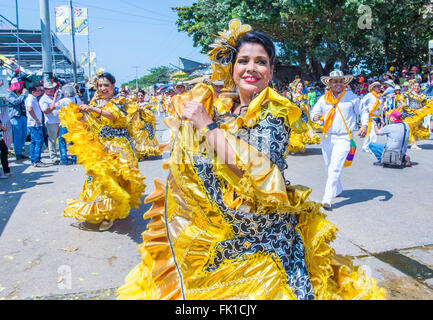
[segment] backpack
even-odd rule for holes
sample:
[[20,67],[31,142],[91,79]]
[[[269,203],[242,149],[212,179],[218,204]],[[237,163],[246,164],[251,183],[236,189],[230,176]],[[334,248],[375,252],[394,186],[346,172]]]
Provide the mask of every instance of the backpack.
[[404,134],[402,144],[400,150],[392,150],[385,148],[382,154],[381,162],[384,166],[395,167],[403,167],[404,164],[402,151],[404,143],[405,143],[406,131],[406,127],[404,123],[402,122],[404,129]]

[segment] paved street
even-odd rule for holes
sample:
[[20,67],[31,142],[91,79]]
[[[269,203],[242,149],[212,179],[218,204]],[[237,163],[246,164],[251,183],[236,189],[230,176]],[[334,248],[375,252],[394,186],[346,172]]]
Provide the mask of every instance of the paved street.
[[[0,299],[115,299],[115,289],[124,283],[124,278],[140,259],[137,249],[146,226],[142,216],[150,205],[144,205],[131,211],[127,219],[116,222],[113,228],[106,232],[79,230],[76,220],[63,217],[62,212],[68,198],[78,197],[85,177],[82,166],[51,166],[44,168],[32,168],[27,161],[20,163],[10,160],[14,178],[0,181]],[[423,150],[408,150],[409,154],[415,164],[412,168],[392,169],[373,166],[374,156],[361,151],[362,141],[357,139],[358,147],[353,165],[344,169],[342,179],[344,190],[341,196],[334,201],[332,211],[326,211],[329,220],[336,224],[339,229],[338,238],[332,243],[337,253],[354,257],[356,264],[360,265],[386,289],[388,299],[433,299],[433,211],[431,197],[433,186],[433,140],[423,141],[419,144]],[[323,161],[319,145],[308,146],[306,153],[289,156],[286,177],[293,183],[312,187],[311,200],[321,201],[326,179]],[[161,169],[162,159],[140,161],[140,170],[146,178],[146,195],[153,191],[153,179],[157,177],[164,178],[167,172]],[[159,118],[157,136],[160,142],[167,141],[167,130]],[[46,151],[43,160],[48,161]]]

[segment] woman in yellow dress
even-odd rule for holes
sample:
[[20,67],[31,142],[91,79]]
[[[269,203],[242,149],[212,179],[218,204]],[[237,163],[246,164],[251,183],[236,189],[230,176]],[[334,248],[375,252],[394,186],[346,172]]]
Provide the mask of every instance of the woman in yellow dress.
[[142,159],[151,156],[160,156],[162,153],[159,148],[159,144],[156,135],[156,119],[154,113],[152,112],[150,103],[145,101],[145,92],[140,89],[137,94],[137,99],[133,98],[129,104],[127,120],[132,128],[132,134],[131,136],[138,159]]
[[384,297],[383,289],[377,288],[375,280],[366,277],[361,270],[335,255],[328,242],[335,238],[336,227],[325,219],[319,204],[308,200],[311,188],[290,184],[284,177],[284,171],[287,167],[284,156],[289,141],[291,126],[301,115],[299,108],[268,86],[273,74],[275,48],[270,38],[235,19],[230,22],[229,30],[219,35],[211,52],[215,79],[224,79],[225,89],[229,91],[235,87],[238,97],[232,100],[222,93],[219,97],[230,109],[225,113],[215,112],[213,91],[206,84],[198,84],[186,94],[173,99],[178,119],[178,130],[173,142],[171,157],[165,167],[170,169],[165,185],[161,180],[155,180],[155,191],[144,201],[153,205],[143,218],[151,218],[146,231],[142,233],[143,242],[139,247],[141,262],[127,275],[125,285],[118,289],[119,299],[360,299],[379,299]]
[[410,134],[409,143],[412,143],[411,149],[420,150],[421,148],[417,145],[417,141],[421,140],[425,140],[430,137],[430,133],[428,128],[423,127],[423,118],[429,114],[433,114],[433,100],[427,100],[425,95],[420,93],[420,86],[419,82],[414,82],[412,85],[411,91],[406,94],[406,103],[403,107],[403,121],[409,125],[410,129]]
[[320,144],[321,139],[319,135],[315,133],[313,123],[310,118],[308,100],[308,96],[303,93],[304,85],[301,79],[297,79],[291,88],[288,98],[298,106],[302,112],[301,116],[297,122],[292,127],[292,132],[290,138],[290,142],[287,151],[292,153],[301,152],[305,152],[305,144]]
[[62,108],[60,115],[62,126],[67,127],[68,132],[64,137],[70,145],[70,152],[77,156],[77,162],[82,164],[86,170],[87,176],[84,184],[81,190],[79,199],[67,199],[67,206],[64,210],[64,217],[73,217],[80,221],[99,225],[99,231],[108,230],[116,219],[123,219],[127,217],[131,208],[138,208],[145,188],[144,179],[138,169],[138,163],[130,133],[130,129],[127,119],[127,102],[125,97],[114,95],[115,78],[109,73],[104,72],[97,79],[97,91],[89,105],[83,105],[79,106],[71,103],[67,108]]

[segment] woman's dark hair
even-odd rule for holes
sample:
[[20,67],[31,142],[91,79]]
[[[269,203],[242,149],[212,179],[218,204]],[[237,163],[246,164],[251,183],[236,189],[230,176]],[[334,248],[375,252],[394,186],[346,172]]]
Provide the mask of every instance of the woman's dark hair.
[[100,78],[104,78],[107,79],[113,86],[116,82],[115,77],[111,74],[107,72],[104,72],[103,74],[98,77],[98,81]]
[[144,90],[143,89],[139,89],[137,93],[137,94],[140,93],[144,95],[146,94]]
[[[269,35],[259,31],[254,30],[247,33],[240,37],[240,38],[237,42],[236,49],[238,53],[240,51],[239,50],[243,44],[248,43],[257,43],[262,45],[267,53],[270,60],[270,64],[272,67],[275,63],[275,47],[273,42]],[[238,57],[234,57],[235,60]],[[233,63],[235,62],[234,60]]]

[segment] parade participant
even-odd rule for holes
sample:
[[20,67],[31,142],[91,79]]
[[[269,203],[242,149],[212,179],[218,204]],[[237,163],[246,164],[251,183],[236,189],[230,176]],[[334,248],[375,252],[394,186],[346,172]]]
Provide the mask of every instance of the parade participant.
[[369,143],[377,141],[377,136],[374,128],[378,126],[378,125],[383,126],[384,124],[382,118],[383,103],[383,99],[381,93],[381,83],[376,81],[369,85],[369,93],[364,96],[361,101],[361,109],[366,109],[368,112],[368,124],[366,136],[362,148],[363,152],[371,152],[369,148]]
[[137,98],[132,100],[128,105],[128,116],[127,118],[128,122],[131,126],[131,136],[138,159],[146,158],[150,156],[158,156],[163,153],[159,150],[159,145],[156,136],[156,120],[155,116],[151,110],[149,103],[145,102],[145,92],[140,89],[137,94]]
[[401,114],[403,111],[403,107],[405,106],[406,100],[405,96],[403,95],[401,91],[401,87],[398,85],[395,86],[394,95],[394,109],[398,110]]
[[26,83],[19,78],[20,77],[16,77],[11,80],[10,88],[7,91],[6,98],[9,120],[12,127],[13,137],[14,153],[15,151],[16,160],[24,160],[30,158],[23,154],[23,150],[25,142],[27,135],[27,126],[26,109],[24,103],[25,99],[27,98],[28,92],[24,85]]
[[375,156],[378,161],[373,164],[377,166],[382,166],[382,155],[385,149],[397,151],[401,152],[402,159],[403,161],[403,165],[408,167],[411,166],[410,158],[406,155],[409,138],[410,130],[409,126],[401,120],[401,114],[398,110],[394,110],[387,115],[390,121],[390,124],[385,126],[379,130],[375,126],[374,129],[377,135],[384,135],[387,137],[386,144],[382,144],[374,142],[370,142],[369,148]]
[[417,145],[417,141],[421,140],[425,140],[429,138],[430,134],[429,129],[423,127],[423,119],[429,114],[433,113],[433,100],[427,100],[425,95],[420,92],[420,82],[413,82],[412,88],[410,92],[406,94],[407,102],[403,113],[404,121],[409,125],[410,129],[410,133],[409,143],[411,143],[411,149],[418,150],[422,149]]
[[410,89],[410,85],[408,81],[405,81],[402,85],[402,94],[407,95],[409,93]]
[[357,134],[362,137],[366,135],[368,124],[368,110],[361,109],[360,100],[356,95],[350,92],[346,92],[344,86],[349,83],[354,77],[350,75],[344,75],[339,69],[331,72],[329,76],[322,76],[320,81],[330,88],[325,95],[321,97],[313,108],[311,115],[314,121],[319,121],[321,116],[326,120],[323,129],[324,137],[322,143],[322,152],[325,164],[327,175],[325,190],[322,200],[323,207],[326,209],[331,209],[332,199],[339,195],[343,190],[340,178],[345,162],[354,142],[351,137],[351,132],[355,130],[357,126],[357,116],[360,116],[362,125]]
[[319,144],[321,140],[319,135],[314,132],[313,126],[310,117],[308,101],[308,97],[303,93],[304,89],[304,85],[301,79],[296,80],[292,87],[295,89],[290,91],[288,98],[298,106],[301,110],[302,114],[299,120],[292,126],[292,130],[290,138],[290,142],[287,149],[289,153],[305,152],[305,144]]
[[42,111],[37,98],[42,94],[42,90],[40,86],[36,84],[31,84],[29,87],[30,94],[26,97],[25,103],[27,115],[27,126],[30,133],[31,142],[30,143],[30,159],[32,166],[37,167],[45,167],[46,165],[41,160],[41,156],[43,149],[44,140],[43,133],[43,127],[42,120],[43,122]]
[[213,80],[215,81],[211,81],[211,85],[213,89],[214,93],[214,98],[217,99],[221,93],[223,88],[224,88],[224,81],[220,80]]
[[116,219],[123,219],[127,217],[131,208],[138,208],[145,186],[141,175],[138,169],[138,162],[130,135],[130,130],[127,120],[127,101],[122,95],[114,96],[115,78],[109,73],[105,72],[97,77],[97,91],[89,106],[84,104],[80,106],[72,103],[61,111],[62,126],[67,127],[68,133],[63,136],[70,145],[70,152],[77,156],[77,162],[83,164],[87,174],[85,182],[80,193],[80,199],[67,199],[67,206],[64,210],[64,217],[73,217],[80,221],[96,224],[100,223],[99,227],[100,231],[108,230]]
[[146,231],[142,233],[143,242],[139,247],[142,262],[127,275],[125,285],[118,289],[119,299],[206,299],[210,300],[243,299],[348,299],[356,298],[379,299],[384,297],[383,289],[377,287],[374,279],[367,278],[361,269],[341,263],[327,242],[335,237],[336,227],[326,220],[318,205],[307,199],[312,189],[300,186],[292,186],[284,178],[284,171],[287,167],[284,156],[289,140],[291,124],[299,118],[301,113],[298,107],[269,87],[275,63],[275,48],[270,38],[235,19],[231,21],[229,30],[219,34],[211,52],[213,79],[223,79],[228,92],[237,88],[238,97],[231,101],[232,107],[229,112],[222,114],[215,111],[212,89],[203,83],[198,84],[184,96],[175,98],[175,113],[180,122],[169,161],[165,166],[170,168],[165,187],[160,179],[155,181],[155,191],[144,200],[153,205],[143,218],[151,218]]
[[50,159],[53,164],[58,164],[59,162],[57,159],[57,144],[59,133],[60,120],[59,118],[58,111],[55,106],[52,106],[54,95],[56,91],[56,84],[49,81],[45,81],[44,84],[44,93],[39,102],[41,109],[44,113],[45,119],[45,126],[47,130],[48,136],[48,146]]

